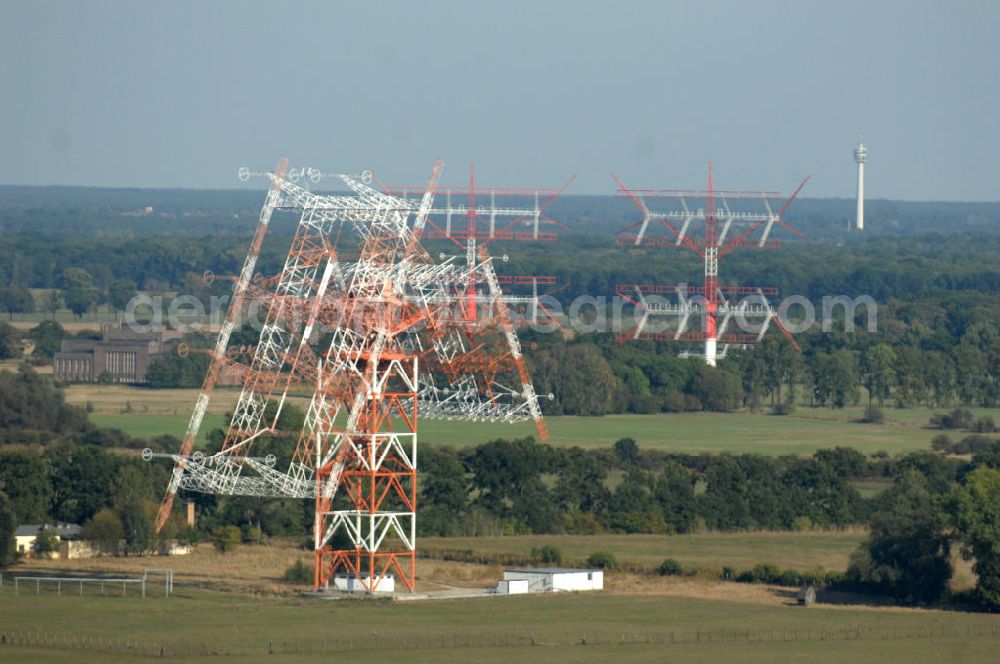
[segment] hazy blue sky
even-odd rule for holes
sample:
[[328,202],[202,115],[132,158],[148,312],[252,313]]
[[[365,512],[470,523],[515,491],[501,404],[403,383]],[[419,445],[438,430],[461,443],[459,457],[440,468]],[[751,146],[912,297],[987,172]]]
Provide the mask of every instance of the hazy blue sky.
[[349,172],[371,167],[385,182],[422,183],[436,157],[445,159],[445,182],[465,179],[472,160],[483,184],[555,186],[576,173],[572,193],[607,193],[613,189],[609,170],[636,186],[691,187],[701,185],[710,158],[720,187],[791,190],[806,173],[814,176],[805,196],[852,196],[855,170],[851,151],[862,133],[870,149],[866,183],[869,197],[1000,200],[1000,46],[1000,2],[966,2],[557,2],[500,0],[489,2],[61,2],[2,0],[0,4],[0,183],[127,186],[235,187],[237,166],[270,168],[283,153],[296,163]]

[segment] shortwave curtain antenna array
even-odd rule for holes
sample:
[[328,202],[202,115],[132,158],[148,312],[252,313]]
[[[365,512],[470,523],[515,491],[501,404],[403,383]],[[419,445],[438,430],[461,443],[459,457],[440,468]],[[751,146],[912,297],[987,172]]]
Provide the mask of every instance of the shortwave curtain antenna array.
[[[783,220],[782,216],[808,181],[807,176],[778,210],[773,211],[772,202],[780,197],[774,192],[715,190],[713,181],[712,166],[709,162],[707,190],[651,190],[629,189],[615,175],[611,175],[619,187],[618,195],[630,199],[642,213],[643,218],[618,233],[618,245],[625,247],[685,247],[704,260],[703,285],[618,284],[617,294],[636,307],[640,317],[637,326],[621,339],[702,343],[703,349],[698,352],[683,352],[682,356],[700,356],[712,367],[732,348],[745,348],[763,339],[772,321],[798,350],[798,346],[768,300],[779,293],[776,288],[721,285],[719,278],[719,260],[736,249],[758,249],[779,248],[780,240],[769,237],[776,226],[796,235],[803,235]],[[664,323],[675,321],[671,329],[649,330],[655,318]],[[691,331],[692,317],[701,322],[700,329]],[[738,324],[743,330],[736,332],[729,331]],[[661,300],[676,297],[676,304]],[[702,233],[696,233],[700,224]]]
[[[415,191],[376,190],[371,172],[331,175],[313,168],[290,169],[285,159],[273,173],[261,173],[272,182],[242,271],[235,281],[233,301],[212,353],[212,361],[179,454],[169,455],[175,467],[158,518],[158,528],[168,520],[177,490],[217,494],[313,499],[316,507],[314,527],[315,588],[325,587],[336,574],[353,575],[369,593],[392,583],[392,575],[412,591],[415,572],[417,417],[498,422],[533,421],[543,441],[547,433],[509,308],[526,306],[536,315],[547,315],[534,298],[504,294],[500,283],[526,283],[495,272],[486,244],[493,240],[550,239],[545,209],[562,190],[485,190],[491,204],[478,203],[474,179],[456,202],[456,190],[445,189],[446,205],[434,206],[442,164],[438,162],[418,199],[408,195]],[[217,378],[224,367],[242,376],[242,387],[220,451],[207,455],[193,448]],[[253,276],[270,218],[275,211],[297,213],[299,221],[281,273],[271,280]],[[254,445],[279,433],[282,410],[301,392],[310,394],[302,431],[288,432],[296,440],[291,456],[253,455]],[[248,352],[228,353],[230,336],[251,298],[265,314],[257,344]],[[465,251],[434,260],[423,244],[430,237],[453,242]],[[319,195],[304,186],[335,178],[347,192]],[[353,257],[340,250],[340,239],[349,233],[357,238],[361,251]],[[448,233],[450,218],[465,216],[464,234]],[[496,202],[506,193],[529,201],[518,206]],[[256,174],[243,167],[237,174],[243,181]],[[479,232],[479,219],[488,220],[491,230]]]

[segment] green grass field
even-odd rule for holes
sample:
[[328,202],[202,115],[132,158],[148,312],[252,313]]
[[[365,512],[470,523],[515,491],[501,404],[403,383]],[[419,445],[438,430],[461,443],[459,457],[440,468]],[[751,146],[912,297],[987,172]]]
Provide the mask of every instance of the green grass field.
[[189,591],[174,599],[14,595],[9,590],[0,595],[0,633],[45,632],[53,648],[35,648],[0,644],[0,660],[14,662],[133,662],[128,655],[89,650],[69,650],[62,643],[85,637],[93,644],[119,640],[142,644],[148,655],[160,648],[171,661],[309,662],[330,661],[399,662],[520,662],[528,658],[552,662],[773,662],[783,660],[809,662],[993,662],[1000,642],[996,616],[934,611],[875,610],[863,607],[796,607],[791,600],[780,606],[656,596],[617,595],[608,593],[477,598],[415,602],[353,601],[327,602],[302,599],[257,598]]
[[[188,416],[152,413],[144,413],[100,414],[96,413],[90,415],[91,422],[100,427],[119,429],[126,432],[131,436],[147,439],[164,434],[169,434],[179,438],[183,438],[188,422]],[[204,442],[206,434],[213,429],[224,428],[227,423],[222,414],[214,413],[207,413],[204,418],[199,437],[200,442]]]
[[[592,448],[608,447],[622,437],[634,437],[642,448],[685,453],[752,452],[774,455],[788,454],[807,455],[822,447],[849,446],[869,454],[881,451],[895,453],[927,449],[935,432],[924,427],[935,410],[920,408],[902,410],[885,409],[886,421],[883,425],[859,424],[862,407],[840,409],[798,408],[792,415],[779,417],[765,414],[737,413],[697,413],[638,415],[612,415],[601,417],[551,417],[546,419],[553,445]],[[114,386],[72,386],[67,396],[71,402],[83,405],[89,402],[94,410],[90,418],[99,426],[118,428],[132,435],[147,438],[163,433],[179,436],[184,433],[197,390],[155,390]],[[463,446],[476,445],[493,439],[536,435],[532,423],[505,424],[454,422],[425,420],[419,425],[423,444]],[[232,407],[237,392],[229,388],[219,391],[211,405],[202,430],[224,426],[223,413]],[[989,415],[1000,421],[1000,409],[975,409],[977,415]]]
[[860,529],[838,532],[770,532],[689,534],[676,536],[658,535],[622,535],[606,534],[590,536],[542,535],[504,537],[458,537],[446,538],[426,537],[419,540],[423,551],[458,550],[490,555],[505,554],[528,557],[533,549],[546,545],[556,546],[562,553],[566,564],[581,564],[591,554],[598,551],[611,552],[621,564],[655,569],[666,557],[674,558],[686,567],[707,570],[731,566],[740,569],[748,569],[759,563],[772,563],[783,569],[806,571],[820,567],[832,571],[843,571],[847,567],[849,555],[864,540],[865,532]]
[[[859,424],[810,412],[807,416],[778,417],[744,413],[709,413],[642,415],[615,415],[600,417],[552,417],[545,419],[551,434],[550,443],[557,446],[591,448],[608,448],[621,437],[636,438],[641,448],[684,453],[754,452],[773,455],[808,455],[821,448],[848,446],[869,454],[879,451],[895,453],[928,448],[934,433],[916,424],[897,422],[877,426]],[[420,423],[420,439],[423,444],[469,446],[496,439],[537,435],[531,423],[506,424],[435,421],[427,420]],[[93,413],[90,419],[99,426],[121,429],[134,436],[147,438],[163,433],[181,436],[187,426],[188,413],[133,412],[129,413]],[[222,413],[209,413],[203,425],[203,432],[225,425]]]

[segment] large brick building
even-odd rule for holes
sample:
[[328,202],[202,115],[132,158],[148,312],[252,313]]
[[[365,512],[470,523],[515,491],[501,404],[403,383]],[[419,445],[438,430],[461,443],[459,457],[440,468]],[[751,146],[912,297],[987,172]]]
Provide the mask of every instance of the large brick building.
[[103,374],[113,383],[144,383],[150,362],[156,355],[165,351],[165,334],[162,330],[138,332],[125,328],[102,326],[101,340],[85,339],[69,339],[62,341],[61,351],[54,355],[54,375],[57,380],[65,382],[97,382]]

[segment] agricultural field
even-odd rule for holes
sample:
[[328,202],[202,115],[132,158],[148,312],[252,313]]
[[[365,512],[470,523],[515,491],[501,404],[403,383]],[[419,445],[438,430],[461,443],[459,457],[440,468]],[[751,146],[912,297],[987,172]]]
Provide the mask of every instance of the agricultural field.
[[[97,426],[123,430],[131,436],[148,439],[165,433],[182,438],[199,391],[194,389],[175,389],[155,390],[142,388],[110,385],[75,384],[68,387],[66,392],[67,402],[88,408],[90,420]],[[200,439],[204,441],[205,434],[213,429],[225,427],[224,412],[236,398],[236,393],[226,388],[220,388],[217,392],[219,398],[212,401],[203,422]]]
[[467,551],[488,557],[506,555],[528,557],[534,549],[547,545],[555,546],[562,552],[565,564],[582,565],[590,554],[599,551],[612,553],[620,565],[654,569],[666,558],[673,558],[689,569],[718,570],[725,566],[746,570],[757,564],[770,563],[782,569],[843,571],[847,567],[849,555],[864,539],[866,530],[859,528],[842,531],[718,533],[707,533],[676,535],[621,534],[583,535],[545,535],[485,537],[420,538],[421,548],[428,552]]
[[[8,587],[0,596],[0,629],[7,643],[0,643],[0,660],[23,662],[125,662],[162,654],[172,661],[308,662],[349,661],[382,662],[517,662],[535,658],[548,662],[772,662],[776,661],[835,662],[851,661],[929,663],[991,661],[1000,645],[997,616],[925,610],[883,609],[860,605],[819,605],[806,609],[797,607],[790,593],[771,588],[772,603],[749,601],[736,593],[729,599],[630,594],[611,590],[602,593],[481,598],[403,602],[349,600],[330,602],[293,597],[256,596],[181,589],[174,598],[102,597],[43,594],[14,596]],[[33,646],[11,644],[11,640],[38,644]]]
[[[882,425],[861,424],[862,407],[850,407],[838,410],[799,407],[789,416],[747,413],[688,413],[645,415],[609,415],[601,417],[547,417],[553,446],[610,447],[617,439],[628,436],[636,439],[641,448],[683,453],[754,452],[773,455],[808,455],[818,449],[849,445],[867,454],[883,451],[895,453],[927,449],[935,432],[925,427],[931,415],[946,409],[885,409],[886,421]],[[134,436],[147,438],[164,433],[182,436],[198,391],[190,389],[156,390],[118,386],[73,385],[67,391],[67,400],[78,405],[90,404],[92,421],[100,426],[118,428]],[[422,421],[420,432],[423,444],[462,446],[476,445],[490,440],[535,435],[532,423],[506,424]],[[203,431],[224,425],[223,415],[231,406],[237,395],[233,388],[220,389],[211,403]],[[1000,422],[1000,409],[975,409],[976,416],[989,415]]]
[[[846,569],[849,555],[865,537],[864,529],[856,528],[842,531],[717,533],[675,535],[607,534],[588,536],[562,535],[540,535],[505,537],[425,537],[419,539],[419,550],[435,558],[443,552],[468,552],[488,558],[530,558],[531,550],[548,544],[562,551],[565,565],[582,565],[588,556],[597,551],[612,552],[621,567],[643,570],[655,569],[667,557],[675,558],[687,568],[703,570],[709,578],[724,566],[747,569],[766,562],[784,569],[842,571]],[[197,546],[191,554],[171,558],[168,563],[185,583],[208,589],[227,589],[250,593],[287,594],[293,589],[281,580],[284,571],[298,559],[311,564],[311,552],[300,548],[299,541],[275,540],[259,545],[243,545],[224,555],[205,543]],[[140,574],[144,568],[165,565],[163,558],[132,556],[121,558],[105,557],[75,560],[24,560],[11,573],[38,573],[55,574],[67,571],[90,574]],[[502,570],[498,564],[468,564],[420,558],[417,571],[418,589],[435,590],[440,584],[474,587],[484,587],[496,582]]]

